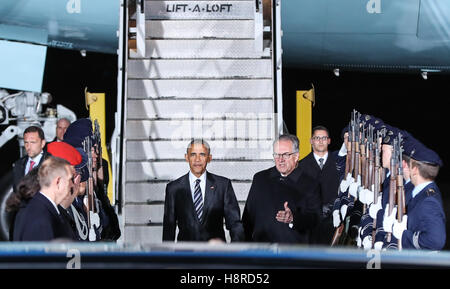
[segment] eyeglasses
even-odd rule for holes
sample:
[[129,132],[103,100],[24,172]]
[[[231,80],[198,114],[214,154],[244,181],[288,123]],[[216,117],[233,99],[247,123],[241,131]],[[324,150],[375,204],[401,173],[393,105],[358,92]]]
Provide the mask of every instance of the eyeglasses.
[[282,158],[284,160],[288,160],[290,156],[296,153],[297,152],[287,153],[288,152],[281,154],[273,153],[273,157],[274,159],[278,159]]
[[320,137],[318,136],[316,136],[311,138],[315,141],[326,141],[328,138],[328,136],[324,136]]

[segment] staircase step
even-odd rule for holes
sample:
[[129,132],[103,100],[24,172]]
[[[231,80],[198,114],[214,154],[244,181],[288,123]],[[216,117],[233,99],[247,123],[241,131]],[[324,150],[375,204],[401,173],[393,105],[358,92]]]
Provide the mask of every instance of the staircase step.
[[131,78],[191,78],[198,79],[205,78],[209,79],[220,78],[270,78],[272,75],[272,66],[271,59],[181,59],[143,59],[130,59],[128,62],[128,77]]
[[[273,124],[272,119],[264,119],[237,120],[145,120],[128,120],[126,128],[126,136],[127,140],[148,140],[152,141],[159,140],[170,140],[174,141],[183,140],[186,142],[191,139],[195,132],[199,131],[203,132],[203,138],[210,139],[214,136],[216,140],[220,140],[224,139],[229,140],[240,139],[238,140],[249,139],[253,141],[258,140],[263,141],[271,138],[270,136],[274,134]],[[236,146],[232,144],[231,147],[250,147],[248,146],[241,146],[239,142]],[[216,147],[212,142],[212,146]]]
[[[127,183],[126,186],[125,203],[139,203],[160,202],[164,202],[165,198],[165,190],[167,185],[171,180],[166,180],[168,181],[155,182]],[[242,202],[246,201],[251,185],[251,181],[247,181],[243,182],[232,181],[233,190],[234,190],[237,200]],[[188,166],[187,162],[184,166]]]
[[[210,145],[212,155],[215,160],[219,159],[224,160],[228,159],[245,160],[252,160],[265,159],[270,160],[272,156],[272,140],[232,141],[234,140],[211,141],[206,139]],[[179,158],[183,158],[186,151],[186,147],[190,140],[186,140],[182,141],[127,141],[127,160],[130,161],[149,160],[168,159],[173,159],[174,156],[178,156]]]
[[[162,241],[162,232],[163,230],[162,225],[152,226],[136,226],[131,225],[125,226],[124,233],[124,242],[127,244],[140,244],[161,243]],[[226,242],[230,242],[230,237],[229,232],[224,225],[225,235]],[[178,235],[178,227],[176,230],[176,236]],[[175,239],[176,242],[176,237]]]
[[197,38],[218,38],[249,39],[255,37],[255,25],[253,20],[205,20],[201,21],[195,20],[146,20],[146,34],[148,38],[188,38],[192,39]]
[[272,79],[226,79],[222,80],[200,79],[159,79],[155,80],[143,79],[133,79],[128,81],[128,98],[173,98],[177,97],[190,98],[260,98],[272,98],[273,92]]
[[[172,39],[168,40],[164,39],[159,39],[157,40],[146,40],[146,58],[174,58],[172,59],[194,58],[259,58],[263,56],[270,57],[270,52],[267,48],[266,52],[259,50],[255,46],[255,40],[227,39],[228,40],[218,39]],[[134,51],[130,49],[130,58],[140,58],[140,56]]]
[[156,19],[196,19],[200,20],[209,19],[253,19],[255,12],[255,0],[213,1],[171,1],[146,1],[145,6],[145,15],[147,20]]
[[[125,224],[143,225],[148,224],[155,224],[153,223],[159,224],[163,223],[164,208],[164,204],[152,205],[138,205],[130,204],[124,206],[127,213],[125,216]],[[245,202],[239,203],[241,216],[245,205]]]
[[158,226],[132,226],[126,225],[123,233],[124,243],[129,244],[158,243],[162,243],[162,225]]
[[[177,159],[179,160],[167,161],[152,161],[132,162],[128,161],[126,164],[126,177],[128,182],[164,180],[173,180],[185,174],[190,170],[185,160]],[[215,174],[221,175],[234,180],[252,180],[255,173],[262,170],[272,167],[274,164],[272,160],[246,161],[230,161],[214,160],[208,165],[208,169]]]
[[240,99],[232,100],[191,100],[161,99],[155,100],[127,100],[127,119],[153,119],[157,118],[172,119],[188,119],[192,118],[209,119],[221,119],[224,117],[231,119],[245,119],[268,118],[272,117],[271,113],[273,110],[273,104],[271,99],[253,100]]

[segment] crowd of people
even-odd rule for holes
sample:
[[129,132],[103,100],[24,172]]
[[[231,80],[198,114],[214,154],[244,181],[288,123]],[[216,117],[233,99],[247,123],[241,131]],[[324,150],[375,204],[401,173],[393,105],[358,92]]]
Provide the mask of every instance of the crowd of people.
[[[443,163],[437,154],[407,132],[384,123],[380,118],[353,113],[349,126],[342,131],[343,143],[339,151],[328,151],[331,140],[329,130],[323,126],[313,127],[310,143],[313,151],[299,161],[299,140],[295,135],[285,134],[277,137],[273,144],[274,167],[255,173],[242,214],[230,179],[209,172],[206,167],[212,160],[211,148],[205,139],[194,139],[187,145],[185,157],[190,172],[166,184],[162,240],[226,242],[224,224],[230,234],[231,242],[258,242],[321,245],[347,245],[370,249],[418,249],[443,250],[446,238],[444,213],[441,194],[435,180]],[[71,122],[65,118],[58,121],[56,140],[47,144],[42,129],[36,126],[28,127],[24,132],[25,156],[14,163],[14,192],[7,202],[7,209],[11,214],[10,241],[48,241],[52,240],[91,241],[116,241],[121,235],[117,216],[107,196],[107,163],[99,154],[101,147],[90,119],[84,118]]]
[[82,118],[71,123],[68,119],[63,118],[57,121],[56,138],[52,142],[46,143],[43,130],[38,126],[31,126],[25,129],[23,137],[26,154],[13,164],[13,193],[7,201],[7,210],[11,216],[11,222],[9,230],[9,240],[14,241],[115,241],[121,236],[118,218],[107,196],[108,173],[106,161],[99,155],[101,143],[98,138],[98,132],[93,129],[92,121],[87,118]]
[[[350,126],[345,128],[342,133],[343,143],[340,150],[329,153],[328,148],[331,141],[328,129],[322,125],[313,128],[310,143],[313,151],[299,161],[299,140],[295,135],[285,134],[278,137],[273,144],[274,167],[258,172],[254,176],[242,215],[230,180],[207,171],[206,167],[212,160],[211,148],[205,140],[195,139],[188,144],[185,157],[190,169],[187,174],[167,184],[166,188],[163,227],[163,241],[197,241],[226,242],[223,226],[223,220],[233,242],[255,242],[357,246],[366,249],[417,249],[442,250],[445,243],[445,217],[440,191],[434,181],[443,163],[437,154],[407,132],[384,123],[381,119],[368,115],[357,114],[356,131],[351,132]],[[393,168],[394,157],[399,160]],[[377,163],[375,152],[379,148]],[[180,231],[176,237],[176,226]]]

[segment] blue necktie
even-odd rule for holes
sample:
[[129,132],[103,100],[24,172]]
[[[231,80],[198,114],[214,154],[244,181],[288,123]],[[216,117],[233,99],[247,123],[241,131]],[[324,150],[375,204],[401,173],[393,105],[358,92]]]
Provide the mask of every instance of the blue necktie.
[[203,203],[201,190],[200,185],[200,179],[197,179],[195,184],[194,193],[194,206],[199,220],[201,223],[202,218],[203,208]]
[[319,159],[320,164],[319,164],[321,171],[322,169],[324,164],[323,163],[324,159],[323,158],[319,158]]

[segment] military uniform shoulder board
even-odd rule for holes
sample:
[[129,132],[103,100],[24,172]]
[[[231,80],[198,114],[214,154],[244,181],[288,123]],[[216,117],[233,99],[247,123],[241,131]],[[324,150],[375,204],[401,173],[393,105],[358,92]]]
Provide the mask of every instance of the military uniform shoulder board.
[[432,196],[436,194],[436,191],[432,188],[430,188],[426,191],[427,195],[428,196]]

